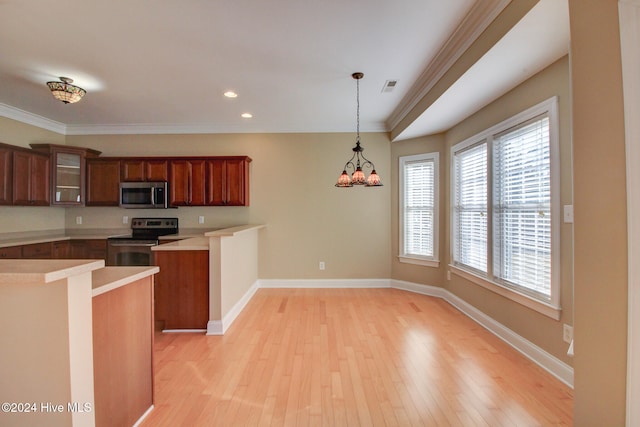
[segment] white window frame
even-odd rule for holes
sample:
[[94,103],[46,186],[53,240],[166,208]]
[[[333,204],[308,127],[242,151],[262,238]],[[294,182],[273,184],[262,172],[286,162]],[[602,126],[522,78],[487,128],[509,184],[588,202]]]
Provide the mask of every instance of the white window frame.
[[450,214],[451,224],[456,224],[455,209],[456,192],[455,171],[455,154],[486,139],[488,157],[487,162],[488,219],[493,217],[493,136],[543,114],[548,114],[549,120],[550,168],[551,178],[551,268],[550,299],[547,301],[530,294],[504,285],[493,279],[493,222],[489,220],[487,234],[487,273],[481,273],[455,264],[454,254],[456,238],[456,227],[451,227],[450,263],[449,267],[452,273],[539,312],[556,320],[560,319],[561,310],[560,301],[560,217],[560,172],[558,104],[557,97],[552,97],[484,131],[453,146],[450,152],[450,163],[451,167],[450,182]]
[[[431,267],[439,267],[439,198],[439,152],[428,153],[399,157],[399,254],[398,258],[400,262]],[[405,164],[417,161],[432,161],[434,165],[434,192],[433,237],[433,256],[424,256],[416,254],[405,253],[405,184]]]

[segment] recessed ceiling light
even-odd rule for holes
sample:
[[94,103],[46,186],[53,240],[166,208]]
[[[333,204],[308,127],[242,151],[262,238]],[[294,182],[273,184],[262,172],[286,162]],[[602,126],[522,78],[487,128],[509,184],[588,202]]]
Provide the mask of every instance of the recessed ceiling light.
[[236,93],[232,91],[228,91],[224,93],[224,96],[228,98],[236,98],[238,96],[237,93]]
[[242,112],[241,117],[246,118],[251,118],[254,116],[250,113],[243,113]]

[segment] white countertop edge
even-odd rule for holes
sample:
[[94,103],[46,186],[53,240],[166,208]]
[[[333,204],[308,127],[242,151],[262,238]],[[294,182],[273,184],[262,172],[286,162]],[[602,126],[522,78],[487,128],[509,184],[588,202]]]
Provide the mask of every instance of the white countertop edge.
[[37,238],[29,238],[13,240],[8,240],[0,243],[0,248],[4,248],[18,246],[33,244],[53,242],[60,241],[70,240],[70,236],[60,235],[58,236],[45,236]]
[[242,225],[208,232],[204,234],[207,237],[229,237],[239,233],[257,229],[265,228],[267,226],[263,224],[245,224],[247,225]]
[[157,273],[161,270],[156,266],[145,266],[143,267],[107,267],[92,271],[92,296],[95,297],[118,288]]
[[2,260],[0,263],[0,284],[4,283],[23,284],[44,284],[90,272],[104,267],[105,263],[104,260],[49,260],[45,259],[41,260],[17,259],[13,260]]

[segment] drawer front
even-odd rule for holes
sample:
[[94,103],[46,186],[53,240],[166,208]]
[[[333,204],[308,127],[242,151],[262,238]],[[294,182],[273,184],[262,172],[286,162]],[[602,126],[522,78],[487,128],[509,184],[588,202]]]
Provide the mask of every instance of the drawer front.
[[22,251],[20,246],[16,246],[12,247],[0,248],[0,259],[18,259],[22,257]]

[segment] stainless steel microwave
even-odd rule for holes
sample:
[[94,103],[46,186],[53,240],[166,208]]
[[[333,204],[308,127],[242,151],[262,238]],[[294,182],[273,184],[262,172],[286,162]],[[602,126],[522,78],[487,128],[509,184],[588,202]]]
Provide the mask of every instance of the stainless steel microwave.
[[168,208],[168,182],[120,182],[120,207],[125,208],[151,209],[156,208]]

